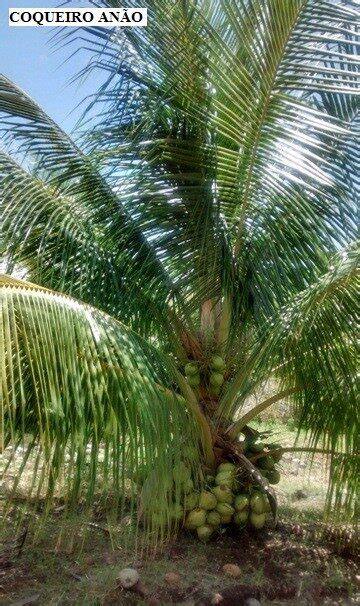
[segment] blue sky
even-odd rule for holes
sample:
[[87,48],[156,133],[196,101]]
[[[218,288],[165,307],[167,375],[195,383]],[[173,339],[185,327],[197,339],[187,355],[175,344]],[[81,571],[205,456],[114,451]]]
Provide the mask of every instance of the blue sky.
[[[41,27],[8,27],[8,8],[13,7],[55,7],[61,5],[61,0],[0,0],[0,71],[12,80],[41,105],[43,109],[67,131],[71,130],[82,110],[75,110],[76,105],[88,94],[96,91],[98,82],[92,75],[82,84],[77,83],[69,85],[69,79],[87,63],[86,55],[80,53],[68,62],[64,63],[69,54],[69,49],[53,51],[49,42],[54,29]],[[76,5],[84,7],[84,2],[80,0]]]

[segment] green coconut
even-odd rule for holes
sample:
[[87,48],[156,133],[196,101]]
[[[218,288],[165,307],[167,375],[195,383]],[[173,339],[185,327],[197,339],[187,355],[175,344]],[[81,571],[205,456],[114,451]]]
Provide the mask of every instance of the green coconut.
[[198,366],[197,364],[193,362],[190,362],[185,365],[185,374],[188,376],[198,375]]
[[228,515],[225,515],[221,516],[221,524],[227,524],[231,523],[232,519],[232,516],[230,515],[226,516]]
[[257,514],[263,514],[266,510],[266,501],[262,493],[258,492],[254,492],[251,496],[250,501],[250,507],[253,512]]
[[180,483],[182,483],[186,481],[190,478],[191,474],[191,470],[182,462],[179,463],[179,464],[173,467],[173,476],[174,480]]
[[183,455],[187,460],[192,461],[198,457],[198,451],[195,446],[192,446],[188,445],[190,446],[185,446],[182,450]]
[[214,484],[215,480],[215,476],[211,475],[212,474],[208,474],[205,476],[205,480],[206,484],[210,485]]
[[187,381],[189,385],[190,386],[195,388],[199,386],[200,384],[200,375],[198,374],[194,375],[191,375],[187,377]]
[[196,528],[204,525],[206,521],[206,511],[202,509],[198,508],[195,509],[189,512],[186,519],[185,523],[185,527],[188,529],[194,529]]
[[245,510],[249,508],[249,495],[245,494],[240,494],[235,497],[234,502],[234,507],[237,512],[239,512]]
[[274,461],[272,457],[268,455],[267,456],[261,457],[257,460],[257,464],[261,469],[268,470],[273,470],[274,468]]
[[198,505],[199,496],[196,492],[192,492],[188,494],[187,494],[184,499],[184,507],[186,511],[193,509]]
[[243,486],[241,482],[237,479],[235,477],[234,482],[232,488],[232,489],[235,494],[239,494],[243,490]]
[[223,371],[225,367],[225,363],[223,359],[219,356],[216,355],[212,357],[210,361],[210,368],[216,371]]
[[275,463],[279,463],[281,461],[283,454],[283,453],[279,451],[277,452],[273,452],[271,453],[271,457],[272,457]]
[[262,528],[264,525],[266,521],[266,517],[265,513],[260,513],[260,514],[253,512],[251,512],[250,517],[250,521],[253,526],[258,529]]
[[249,460],[250,459],[257,454],[258,454],[251,450],[246,450],[246,456]]
[[217,500],[214,494],[210,492],[206,491],[202,491],[200,494],[199,503],[199,507],[202,508],[206,510],[211,510],[215,508],[217,504]]
[[233,463],[227,462],[223,462],[225,463],[221,463],[217,468],[217,473],[228,472],[235,473],[236,469],[236,467]]
[[243,525],[247,522],[249,517],[249,513],[248,510],[245,510],[241,511],[236,511],[233,517],[234,524],[235,523],[239,525]]
[[171,518],[176,521],[179,521],[183,519],[184,514],[184,510],[182,505],[180,504],[174,503],[171,508]]
[[221,518],[220,514],[216,511],[210,511],[207,515],[206,520],[207,524],[211,525],[211,526],[215,527],[219,526],[221,522]]
[[268,478],[268,474],[272,473],[271,472],[271,470],[261,469],[260,468],[261,475],[265,478],[267,479]]
[[229,503],[218,503],[215,509],[221,516],[231,516],[234,514],[235,510]]
[[[281,460],[282,456],[283,453],[281,452],[282,446],[283,445],[276,443],[272,443],[274,444],[269,444],[267,445],[269,450],[271,451],[271,456],[275,462],[279,462]],[[279,451],[277,452],[272,452],[274,451]]]
[[214,529],[211,525],[204,524],[204,525],[197,527],[196,531],[197,531],[198,538],[202,541],[206,541],[210,538],[214,531]]
[[189,478],[185,480],[182,485],[184,493],[187,494],[193,492],[194,488],[194,484],[191,478]]
[[224,485],[230,487],[232,487],[234,481],[234,477],[233,473],[228,471],[223,471],[225,472],[218,473],[215,478],[215,484],[219,486],[220,485]]
[[219,386],[215,386],[211,385],[210,388],[210,393],[215,396],[217,396],[219,395],[221,391],[221,387]]
[[274,469],[273,469],[267,472],[267,478],[270,484],[278,484],[280,480],[280,474],[278,470]]
[[282,445],[279,443],[269,443],[266,445],[269,450],[277,450],[282,448]]
[[209,381],[210,381],[210,385],[214,386],[215,387],[219,387],[223,384],[224,380],[223,374],[215,372],[213,373],[211,373]]
[[157,493],[161,499],[166,498],[166,494],[172,491],[173,487],[173,481],[172,474],[166,469],[161,473],[158,471],[154,471],[150,473],[146,479],[146,484],[149,486],[158,487]]
[[137,469],[135,471],[132,478],[134,482],[135,482],[141,485],[144,483],[147,478],[148,474],[148,470],[146,466],[147,465],[139,465]]
[[250,446],[252,451],[256,453],[259,453],[263,451],[265,447],[265,444],[261,441],[256,440],[252,442]]
[[220,485],[222,486],[215,486],[212,490],[212,491],[216,498],[218,502],[231,504],[232,503],[234,498],[234,494],[233,493],[229,487],[225,485]]
[[254,440],[254,439],[249,436],[245,436],[241,444],[244,451],[244,452],[249,450],[250,448],[251,450],[251,445]]
[[163,514],[156,512],[157,513],[153,513],[151,517],[151,522],[152,526],[160,527],[164,526],[165,522],[165,518],[164,514]]

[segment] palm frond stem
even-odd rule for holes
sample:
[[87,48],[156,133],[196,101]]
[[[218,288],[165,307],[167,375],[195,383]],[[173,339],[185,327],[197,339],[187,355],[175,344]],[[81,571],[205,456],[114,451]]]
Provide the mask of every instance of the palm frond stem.
[[230,426],[226,431],[230,439],[236,439],[241,432],[245,425],[246,425],[257,416],[262,412],[275,403],[281,400],[286,398],[294,393],[298,392],[302,388],[290,388],[280,392],[261,402],[252,408],[244,415]]
[[194,392],[181,373],[178,371],[176,374],[177,381],[189,409],[198,424],[201,434],[201,440],[206,464],[211,468],[213,467],[215,460],[213,448],[213,438],[210,426],[205,416],[200,407],[199,402]]
[[[315,454],[321,454],[327,456],[342,456],[346,457],[349,456],[348,453],[338,451],[324,448],[293,446],[295,447],[285,447],[273,449],[269,452],[270,456],[273,454],[282,454],[288,452],[310,453]],[[253,463],[265,455],[263,452],[261,453],[257,453],[248,459]],[[360,453],[356,454],[352,454],[351,457],[359,457]]]

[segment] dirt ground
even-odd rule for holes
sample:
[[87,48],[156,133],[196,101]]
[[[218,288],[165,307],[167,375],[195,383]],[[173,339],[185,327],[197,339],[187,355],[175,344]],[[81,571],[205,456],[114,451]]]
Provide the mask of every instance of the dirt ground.
[[[316,524],[280,523],[276,530],[270,529],[254,533],[245,531],[238,537],[220,537],[206,545],[199,544],[191,536],[183,536],[155,557],[135,560],[120,550],[112,550],[104,537],[95,534],[81,552],[69,554],[55,551],[51,544],[40,544],[35,547],[24,545],[19,556],[14,549],[3,550],[0,577],[1,604],[14,606],[37,605],[84,605],[98,606],[147,604],[151,605],[182,604],[186,606],[205,606],[213,604],[228,606],[247,604],[250,597],[259,600],[261,604],[357,604],[360,598],[358,569],[355,556],[345,548],[339,553],[334,541],[316,537]],[[141,583],[136,592],[123,591],[116,580],[119,570],[125,566],[134,567],[139,572]],[[241,569],[238,577],[227,576],[223,570],[223,564],[235,564]]]
[[[288,605],[360,604],[360,572],[354,546],[345,539],[339,544],[333,531],[323,532],[327,528],[320,520],[326,492],[324,460],[319,456],[310,464],[310,460],[290,452],[282,462],[283,471],[278,490],[280,510],[280,523],[276,529],[270,526],[260,531],[243,531],[237,535],[219,535],[204,546],[189,534],[183,534],[154,556],[134,558],[134,550],[120,547],[118,541],[112,544],[109,535],[101,524],[88,527],[86,542],[79,535],[69,550],[65,540],[59,549],[56,540],[59,522],[57,518],[49,519],[45,533],[37,543],[33,542],[31,532],[26,536],[19,528],[15,533],[10,516],[8,525],[3,532],[3,543],[0,549],[0,604],[11,606],[56,606],[164,605],[205,606],[215,604],[222,606],[258,606],[257,599],[262,606],[267,604]],[[141,580],[133,592],[120,589],[117,579],[120,569],[131,566],[138,571]],[[274,422],[272,430],[284,444],[293,442],[295,430],[290,421],[287,425]],[[239,567],[238,576],[228,576],[223,569],[224,564],[234,564]]]

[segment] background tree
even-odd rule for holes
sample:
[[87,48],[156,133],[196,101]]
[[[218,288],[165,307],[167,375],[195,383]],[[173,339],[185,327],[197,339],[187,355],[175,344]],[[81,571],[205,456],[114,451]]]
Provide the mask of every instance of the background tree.
[[[355,244],[358,152],[354,135],[358,118],[356,7],[352,1],[298,0],[224,0],[153,0],[141,3],[149,9],[148,28],[71,30],[64,37],[67,44],[80,37],[92,56],[83,71],[101,70],[105,82],[89,101],[76,144],[29,97],[3,75],[0,81],[0,105],[3,148],[0,158],[1,250],[7,273],[1,279],[1,337],[3,429],[4,445],[28,443],[25,460],[34,449],[44,466],[34,480],[31,494],[52,499],[61,489],[70,508],[90,505],[98,493],[111,496],[112,511],[128,496],[133,503],[139,495],[127,478],[144,473],[143,503],[162,503],[161,513],[150,514],[149,531],[156,522],[164,530],[174,498],[181,498],[182,482],[175,480],[175,493],[170,491],[172,469],[182,462],[185,446],[194,445],[192,479],[201,486],[205,473],[222,460],[236,461],[253,480],[260,476],[244,445],[255,434],[247,424],[262,410],[286,396],[294,402],[301,427],[308,432],[309,446],[331,452],[329,506],[353,508],[359,474],[358,431],[355,390]],[[243,404],[269,377],[276,378],[277,392],[244,415]],[[117,8],[118,0],[93,2],[95,6]],[[261,487],[268,492],[275,513],[274,493],[263,478]],[[19,268],[25,272],[27,283],[13,278]],[[104,447],[104,461],[99,461],[99,445]]]

